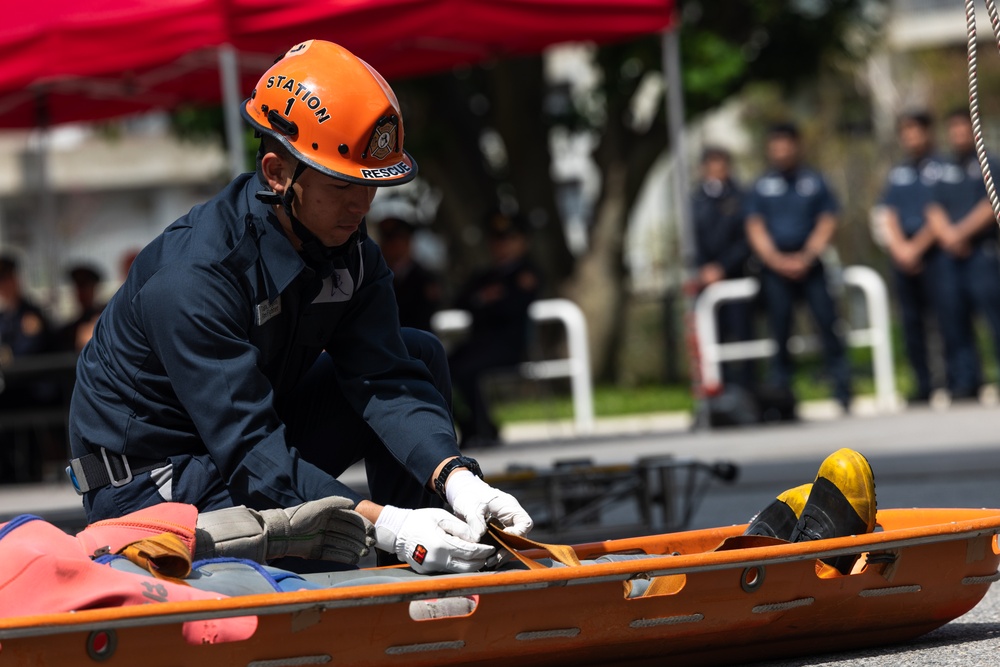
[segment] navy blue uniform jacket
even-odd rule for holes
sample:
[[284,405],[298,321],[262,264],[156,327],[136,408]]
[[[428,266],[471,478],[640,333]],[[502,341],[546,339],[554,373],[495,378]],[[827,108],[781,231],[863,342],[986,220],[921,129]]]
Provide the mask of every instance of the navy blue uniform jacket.
[[[975,153],[959,157],[955,156],[944,163],[940,177],[934,185],[933,198],[946,212],[952,224],[956,224],[982,201],[988,197],[978,158]],[[997,226],[989,225],[970,240],[974,245],[997,237]],[[992,156],[988,156],[991,172],[995,177],[1000,171],[1000,165]]]
[[802,249],[816,225],[821,214],[838,212],[838,202],[821,174],[806,167],[799,167],[786,174],[770,168],[756,183],[747,198],[747,215],[756,214],[763,217],[765,226],[777,249],[782,252],[796,252]]
[[938,158],[931,156],[917,162],[905,161],[893,166],[887,177],[887,182],[880,200],[882,204],[895,209],[901,229],[908,239],[924,228],[926,220],[926,208],[933,200],[934,190],[943,170],[942,162]]
[[238,177],[216,197],[175,222],[138,255],[122,288],[111,298],[78,362],[78,378],[71,405],[70,433],[73,456],[99,452],[98,447],[135,457],[172,462],[171,499],[209,509],[237,504],[259,507],[288,506],[329,495],[360,496],[297,454],[275,409],[324,349],[332,356],[343,393],[395,456],[420,481],[428,480],[441,460],[458,454],[450,414],[423,364],[409,358],[400,335],[391,275],[378,248],[362,228],[339,260],[334,275],[322,282],[305,264],[282,231],[270,208],[253,197],[260,186],[254,173]]
[[742,192],[735,182],[728,180],[723,183],[702,183],[694,190],[691,201],[695,233],[697,261],[699,268],[711,263],[717,263],[724,269],[726,278],[741,277],[745,272],[745,265],[751,254],[745,230],[745,210]]

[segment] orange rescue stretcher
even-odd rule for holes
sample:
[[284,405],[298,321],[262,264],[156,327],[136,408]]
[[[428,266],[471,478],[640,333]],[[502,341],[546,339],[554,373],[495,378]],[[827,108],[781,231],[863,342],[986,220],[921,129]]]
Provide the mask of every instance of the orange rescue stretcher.
[[[727,664],[904,642],[930,631],[971,610],[998,578],[1000,510],[946,509],[880,510],[876,533],[808,543],[759,545],[760,538],[742,538],[744,525],[576,545],[573,549],[582,560],[614,553],[666,554],[648,559],[442,577],[420,577],[392,583],[170,603],[0,619],[0,665],[159,665],[280,667],[284,665],[493,665],[684,664]],[[256,616],[254,635],[242,641],[196,645],[183,640],[184,621]],[[410,614],[411,601],[474,595],[475,609],[463,615],[414,621]],[[862,554],[852,575],[840,575],[817,559],[846,554]],[[648,595],[628,598],[631,581],[651,578]],[[522,554],[537,559],[546,554],[530,550]]]

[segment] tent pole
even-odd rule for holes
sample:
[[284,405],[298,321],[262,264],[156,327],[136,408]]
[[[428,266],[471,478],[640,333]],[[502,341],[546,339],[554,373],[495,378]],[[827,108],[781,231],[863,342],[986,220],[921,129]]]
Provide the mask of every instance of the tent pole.
[[689,167],[685,142],[685,111],[678,35],[676,30],[667,29],[662,36],[662,49],[663,65],[666,78],[666,111],[670,144],[674,159],[675,174],[674,183],[674,206],[678,227],[682,266],[686,278],[692,277],[695,267],[696,255],[690,216],[690,208],[688,194],[690,190]]
[[674,27],[663,31],[661,39],[661,48],[665,80],[665,107],[670,145],[673,156],[674,175],[672,193],[680,250],[682,283],[681,290],[685,292],[684,324],[685,332],[684,340],[689,341],[689,363],[692,391],[695,401],[694,427],[699,428],[709,428],[708,406],[700,378],[697,342],[691,330],[694,325],[694,295],[688,294],[684,286],[695,277],[696,258],[689,197],[690,188],[689,169],[685,139],[685,111],[679,41],[679,21],[675,21]]
[[242,131],[242,125],[239,109],[242,100],[239,88],[239,73],[237,51],[231,44],[225,44],[219,47],[218,54],[226,141],[228,148],[228,158],[231,176],[235,177],[246,171]]
[[[52,179],[50,159],[52,131],[48,95],[42,91],[36,99],[36,125],[37,131],[29,141],[29,145],[23,166],[26,190],[37,197],[39,227],[44,238],[41,242],[39,252],[44,267],[33,279],[46,287],[45,305],[51,309],[57,305],[60,279],[58,243],[58,222],[57,195]],[[35,235],[33,243],[39,238]]]

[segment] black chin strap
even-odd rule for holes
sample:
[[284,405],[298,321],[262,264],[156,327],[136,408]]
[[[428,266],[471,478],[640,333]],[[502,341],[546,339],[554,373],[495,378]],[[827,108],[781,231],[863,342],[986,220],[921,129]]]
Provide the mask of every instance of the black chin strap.
[[[334,269],[333,260],[335,256],[342,254],[342,247],[333,248],[328,247],[295,216],[292,209],[292,204],[295,198],[294,185],[308,167],[305,162],[299,161],[296,165],[290,182],[282,195],[270,190],[258,191],[254,197],[266,204],[276,206],[280,205],[291,222],[292,230],[301,243],[301,252],[308,266],[317,272],[322,279],[331,275]],[[349,247],[347,242],[343,247]]]

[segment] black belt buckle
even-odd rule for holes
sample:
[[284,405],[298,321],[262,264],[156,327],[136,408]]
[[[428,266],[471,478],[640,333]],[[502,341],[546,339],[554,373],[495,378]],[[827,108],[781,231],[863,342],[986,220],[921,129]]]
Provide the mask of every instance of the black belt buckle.
[[108,458],[108,450],[102,447],[101,452],[110,483],[114,487],[120,487],[130,483],[133,479],[133,475],[126,455],[122,454],[118,455],[122,462],[125,471],[125,475],[122,479],[117,479]]

